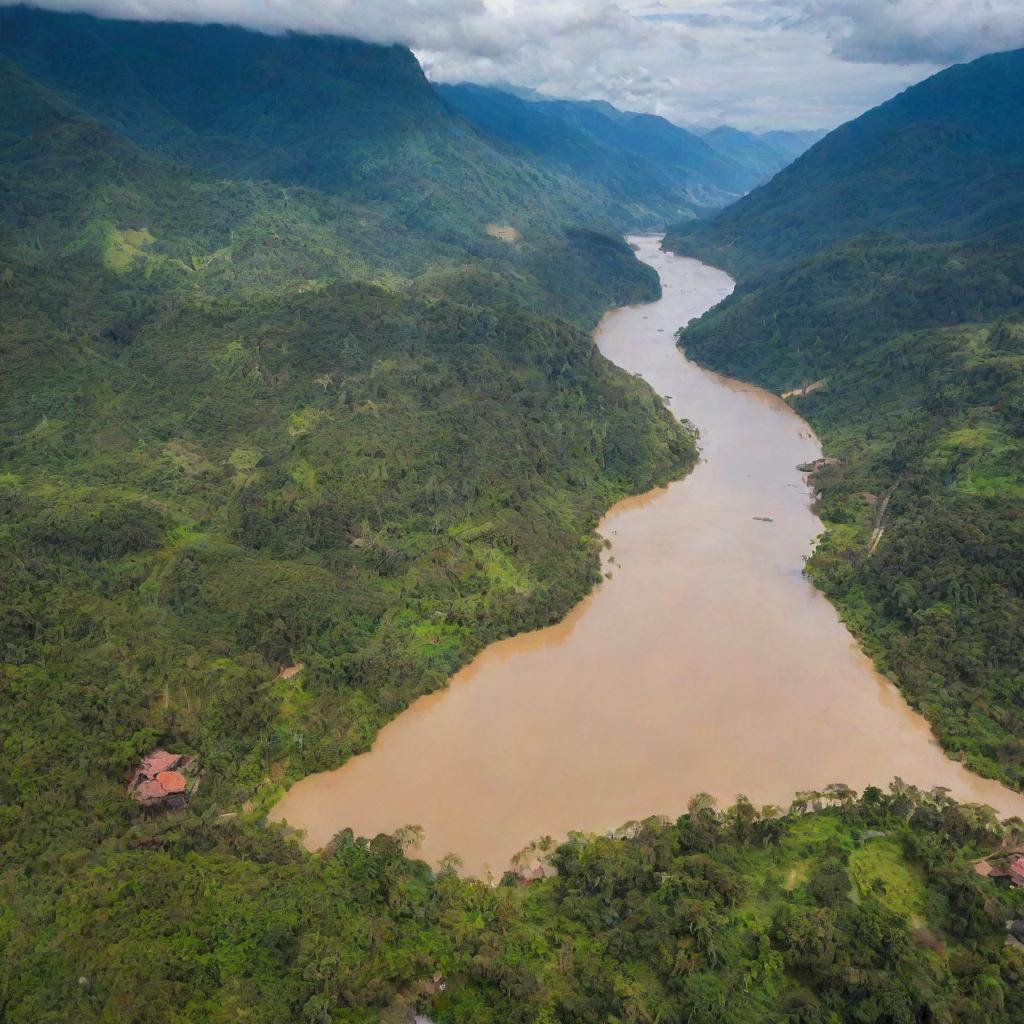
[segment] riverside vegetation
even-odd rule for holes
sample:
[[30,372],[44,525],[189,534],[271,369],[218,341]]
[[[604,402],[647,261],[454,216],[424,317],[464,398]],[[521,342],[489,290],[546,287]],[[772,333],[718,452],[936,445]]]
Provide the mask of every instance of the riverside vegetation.
[[[609,503],[686,471],[695,447],[646,387],[604,362],[585,333],[607,304],[652,298],[658,283],[617,239],[605,196],[489,143],[436,98],[408,51],[337,40],[261,36],[224,28],[132,24],[6,8],[0,14],[0,357],[3,361],[0,667],[0,1018],[20,1022],[399,1021],[417,1001],[439,1020],[1017,1020],[1021,963],[1003,943],[1002,920],[1022,914],[1018,896],[972,876],[969,859],[1019,839],[977,810],[909,791],[832,792],[834,808],[779,817],[742,803],[720,816],[701,800],[677,823],[648,822],[624,839],[576,838],[552,855],[562,874],[527,888],[486,886],[405,858],[405,836],[357,840],[345,834],[315,857],[258,816],[286,781],[364,750],[378,727],[494,637],[556,619],[592,585],[599,564],[592,526]],[[140,755],[159,743],[197,756],[203,782],[185,813],[146,818],[126,796],[125,783]],[[515,226],[521,242],[491,238],[487,224]],[[280,665],[300,660],[305,670],[283,679]]]
[[741,282],[734,295],[680,336],[687,353],[714,368],[785,392],[821,380],[826,385],[793,400],[839,462],[814,475],[827,532],[807,568],[881,667],[929,719],[946,749],[977,771],[1024,788],[1024,141],[1018,112],[1024,96],[1024,51],[1014,51],[948,69],[837,130],[765,186],[707,222],[670,231],[665,245],[733,269]]

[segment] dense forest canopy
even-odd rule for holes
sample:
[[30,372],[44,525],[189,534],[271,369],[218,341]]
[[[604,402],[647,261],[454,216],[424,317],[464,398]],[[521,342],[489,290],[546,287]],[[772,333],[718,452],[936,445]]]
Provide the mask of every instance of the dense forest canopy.
[[691,1021],[695,1024],[862,1024],[917,1024],[922,1021],[1014,1024],[1024,1013],[1024,951],[1008,943],[1004,920],[1021,921],[1023,892],[979,877],[969,862],[984,855],[1001,864],[1000,851],[1022,840],[1020,829],[1004,830],[984,811],[897,784],[857,795],[837,784],[825,794],[800,794],[787,814],[743,801],[720,813],[709,798],[696,797],[680,820],[636,822],[610,837],[575,836],[549,855],[559,874],[527,886],[488,886],[407,858],[409,838],[380,836],[367,843],[341,832],[322,855],[309,856],[275,832],[208,814],[136,826],[104,844],[102,854],[66,848],[58,860],[9,879],[0,925],[7,955],[1,967],[5,1016],[12,1024],[93,1020],[152,1022],[406,1022],[417,1008],[438,1022],[498,1022]]
[[783,392],[816,385],[793,401],[818,430],[828,452],[841,460],[817,475],[818,508],[829,529],[808,567],[878,663],[931,720],[946,749],[978,771],[1024,787],[1024,205],[1024,51],[1013,51],[950,68],[830,134],[769,183],[708,222],[670,231],[666,245],[720,262],[741,274],[736,293],[680,337],[687,353],[715,368]]
[[[38,944],[38,971],[5,956],[3,1019],[63,1020],[75,997],[94,1018],[178,1013],[191,997],[146,989],[144,961],[129,994],[74,987],[82,971],[70,946],[52,963],[41,921],[53,918],[71,861],[145,889],[154,853],[133,840],[140,811],[125,789],[138,757],[157,745],[194,755],[203,777],[182,825],[268,804],[288,781],[366,749],[380,725],[445,679],[489,640],[558,619],[598,578],[597,520],[610,503],[686,471],[695,444],[646,386],[611,367],[586,334],[608,305],[656,297],[658,280],[619,238],[603,202],[577,183],[495,149],[436,97],[409,51],[342,40],[260,36],[243,30],[114,22],[7,7],[0,12],[0,291],[2,567],[0,773],[5,948],[17,933]],[[218,859],[222,885],[253,908],[260,899],[243,852]],[[270,844],[276,859],[308,865],[291,845],[253,826],[252,842]],[[305,671],[286,680],[279,669],[298,661]],[[52,1009],[31,1008],[47,988]]]

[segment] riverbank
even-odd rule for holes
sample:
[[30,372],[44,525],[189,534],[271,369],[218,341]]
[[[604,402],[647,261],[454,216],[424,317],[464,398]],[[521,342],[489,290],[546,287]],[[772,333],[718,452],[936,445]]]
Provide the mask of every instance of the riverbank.
[[633,238],[640,257],[661,274],[663,294],[659,302],[609,312],[594,335],[599,349],[613,362],[648,381],[676,415],[693,421],[701,431],[702,461],[688,478],[614,507],[598,528],[611,545],[603,565],[610,578],[558,625],[493,644],[453,678],[449,688],[421,699],[381,731],[372,752],[294,785],[272,814],[306,831],[307,846],[317,849],[345,826],[367,836],[416,823],[426,831],[419,855],[433,863],[454,851],[471,874],[502,873],[510,856],[539,835],[563,836],[573,829],[603,831],[651,814],[678,814],[696,792],[709,792],[725,805],[743,792],[756,803],[788,804],[794,793],[840,781],[857,788],[900,777],[923,788],[946,785],[961,799],[990,803],[1003,813],[1024,813],[1024,797],[974,776],[942,754],[928,727],[862,654],[828,602],[806,580],[801,569],[821,528],[798,466],[822,456],[811,428],[779,397],[698,368],[675,348],[674,331],[718,302],[733,288],[726,273],[661,251],[656,236]]

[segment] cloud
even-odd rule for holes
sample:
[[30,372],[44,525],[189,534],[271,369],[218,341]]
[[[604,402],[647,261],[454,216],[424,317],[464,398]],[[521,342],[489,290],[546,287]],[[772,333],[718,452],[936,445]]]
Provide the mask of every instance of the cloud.
[[923,62],[944,65],[972,59],[990,52],[1024,47],[1024,4],[1019,0],[841,0],[813,0],[805,5],[803,19],[807,25],[821,27],[833,44],[833,54],[843,59],[858,62],[889,63]]
[[238,24],[266,32],[297,31],[349,35],[375,42],[409,45],[435,80],[511,84],[562,97],[604,99],[628,109],[657,113],[683,123],[732,123],[742,127],[830,127],[857,114],[956,59],[1023,44],[1024,0],[654,0],[42,0],[39,6],[126,18]]
[[172,21],[239,25],[269,33],[292,31],[354,36],[372,42],[414,45],[423,40],[451,40],[461,46],[486,47],[488,32],[488,8],[483,0],[31,0],[33,6],[60,11],[89,13],[104,17],[151,21]]

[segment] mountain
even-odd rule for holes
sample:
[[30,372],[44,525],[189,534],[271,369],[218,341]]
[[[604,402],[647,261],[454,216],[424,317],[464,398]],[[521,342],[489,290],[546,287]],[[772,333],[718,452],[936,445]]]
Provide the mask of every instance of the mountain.
[[749,269],[797,259],[869,230],[898,233],[919,242],[1019,235],[1024,203],[1021,175],[1024,164],[1024,131],[1019,114],[1024,54],[1014,50],[949,68],[830,133],[764,186],[752,192],[708,224],[682,225],[674,238],[691,248],[715,254],[726,266]]
[[824,131],[787,131],[745,132],[727,125],[720,126],[700,132],[701,137],[709,146],[759,175],[759,182],[767,180],[790,163],[826,134]]
[[756,133],[756,137],[790,160],[794,160],[817,142],[829,133],[825,130],[768,130]]
[[705,126],[693,126],[689,129],[717,151],[745,167],[758,176],[758,183],[763,183],[799,156],[828,133],[822,130],[787,131],[783,130],[759,131],[744,131],[725,124],[709,128]]
[[398,46],[380,47],[350,39],[297,35],[269,36],[216,25],[160,24],[97,19],[82,15],[55,16],[29,7],[0,8],[0,56],[101,124],[145,151],[214,176],[309,187],[393,213],[407,228],[465,244],[480,237],[485,222],[510,223],[523,232],[536,224],[585,223],[613,225],[598,203],[575,184],[494,149],[435,95],[411,52]]
[[1012,51],[949,68],[831,133],[765,185],[705,223],[683,223],[667,235],[666,246],[730,267],[740,278],[735,294],[680,336],[687,353],[714,368],[788,394],[817,430],[829,454],[839,460],[815,474],[819,511],[828,529],[807,568],[881,667],[931,721],[944,747],[975,769],[1024,788],[1024,448],[1024,128],[1024,51]]
[[703,134],[702,138],[711,147],[750,169],[759,176],[759,181],[767,180],[789,163],[794,158],[760,136],[749,132],[744,132],[727,125],[722,125]]
[[631,227],[650,227],[732,201],[760,180],[759,173],[716,151],[699,137],[657,116],[623,112],[606,103],[524,98],[497,89],[465,84],[436,86],[443,99],[490,137],[504,142],[511,153],[528,155],[554,171],[591,183],[606,192],[615,204],[616,216]]
[[[612,502],[686,472],[696,445],[648,388],[598,355],[588,333],[608,305],[656,297],[657,275],[640,264],[584,186],[495,148],[435,95],[409,51],[337,39],[259,35],[236,28],[123,22],[5,7],[0,12],[0,476],[0,819],[4,953],[15,930],[34,937],[0,968],[4,1020],[211,1018],[207,995],[232,1017],[246,997],[176,983],[131,966],[124,989],[102,965],[118,941],[107,934],[87,970],[68,951],[45,969],[53,939],[30,924],[41,915],[52,921],[64,896],[87,903],[86,931],[103,919],[100,876],[147,888],[163,856],[195,858],[193,880],[212,871],[243,914],[263,903],[238,842],[274,847],[263,866],[297,864],[299,848],[255,822],[282,784],[367,748],[378,728],[495,638],[558,620],[600,577],[595,523]],[[184,815],[152,818],[125,794],[140,757],[158,747],[193,757],[203,780]],[[301,1019],[312,991],[276,1015],[278,1021]],[[84,868],[70,889],[58,864]],[[305,668],[293,679],[280,671],[298,660]],[[169,922],[181,893],[158,912]],[[237,809],[258,804],[247,824]]]
[[[0,41],[19,65],[0,62],[0,279],[5,312],[0,330],[2,444],[6,607],[18,610],[3,648],[17,666],[50,665],[50,676],[33,677],[13,718],[41,743],[93,744],[101,758],[154,734],[211,762],[232,751],[207,781],[211,794],[232,792],[240,762],[256,757],[252,729],[273,731],[274,761],[292,775],[344,758],[417,693],[433,688],[489,638],[556,618],[592,585],[598,561],[590,530],[609,502],[684,470],[694,446],[648,389],[596,356],[587,333],[609,304],[653,298],[658,281],[623,242],[588,225],[611,226],[577,188],[494,150],[437,99],[407,51],[339,40],[260,36],[239,29],[115,22],[15,9],[0,11]],[[61,619],[42,613],[65,603],[114,613],[107,639],[123,652],[104,676],[111,691],[129,692],[106,729],[88,728],[94,643],[58,639]],[[331,94],[324,117],[351,140],[333,166],[306,168],[274,134],[321,90]],[[297,656],[308,662],[300,701],[276,691],[278,664]],[[101,804],[120,783],[117,772],[72,783],[82,801],[95,783]],[[298,147],[313,142],[314,118],[280,129]],[[55,698],[78,710],[51,731],[46,710]],[[126,570],[153,584],[111,589],[110,579]],[[173,97],[186,80],[209,107]],[[235,701],[240,718],[202,710]],[[62,682],[29,698],[55,672]]]

